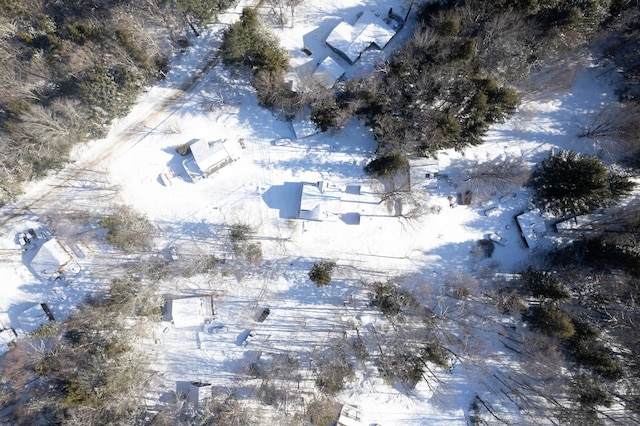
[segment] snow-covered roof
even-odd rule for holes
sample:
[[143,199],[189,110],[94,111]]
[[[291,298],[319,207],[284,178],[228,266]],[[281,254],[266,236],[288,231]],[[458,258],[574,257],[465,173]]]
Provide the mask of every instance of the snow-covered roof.
[[211,397],[211,384],[204,382],[194,382],[178,381],[176,384],[176,394],[183,397],[197,408]]
[[26,309],[17,316],[17,321],[19,325],[20,330],[25,333],[30,333],[35,330],[43,324],[48,322],[49,320],[41,304],[37,303],[27,309]]
[[301,195],[300,211],[298,216],[300,219],[317,220],[335,220],[339,217],[340,205],[340,199],[339,192],[333,194],[327,190],[328,186],[327,182],[320,181],[315,184],[303,184]]
[[74,273],[79,273],[80,269],[70,248],[57,239],[53,238],[42,244],[31,262],[31,266],[35,272],[39,274],[42,278],[47,279],[58,274],[66,271],[70,271]]
[[381,17],[379,13],[369,10],[365,10],[353,25],[343,21],[335,27],[329,35],[326,40],[327,45],[343,56],[351,63],[355,63],[362,53],[367,49],[373,45],[379,49],[383,49],[396,33],[395,30],[388,26]]
[[311,136],[319,132],[318,127],[310,120],[308,116],[304,116],[300,115],[291,121],[291,128],[294,135],[296,139],[300,139]]
[[516,217],[517,222],[527,246],[531,249],[535,248],[537,246],[539,237],[540,237],[546,233],[546,226],[539,210],[538,209],[534,209],[521,214]]
[[193,143],[190,148],[196,163],[204,175],[209,175],[225,165],[240,158],[241,147],[236,143],[232,143],[225,139],[223,140],[209,141],[200,139]]
[[10,346],[16,339],[16,335],[12,329],[8,328],[3,328],[5,329],[0,329],[0,355],[2,355],[8,351]]
[[202,325],[205,321],[213,318],[214,311],[213,306],[213,300],[212,296],[197,296],[170,300],[167,303],[167,312],[171,317],[174,326],[178,328],[189,327],[196,327]]
[[319,65],[315,71],[312,76],[318,83],[327,88],[331,88],[336,82],[346,71],[331,57],[326,57]]
[[363,414],[362,410],[358,407],[347,404],[344,404],[341,410],[340,416],[337,423],[338,426],[362,426],[362,422]]

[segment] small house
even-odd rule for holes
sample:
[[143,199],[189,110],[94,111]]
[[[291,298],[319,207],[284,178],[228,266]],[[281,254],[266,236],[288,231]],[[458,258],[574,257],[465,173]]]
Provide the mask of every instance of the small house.
[[546,225],[541,215],[541,212],[537,209],[528,211],[516,216],[516,221],[526,245],[528,248],[533,249],[537,247],[540,237],[546,234]]
[[354,64],[367,49],[373,48],[382,50],[395,35],[396,31],[380,16],[380,13],[369,10],[366,10],[359,15],[356,21],[353,25],[344,21],[338,24],[326,38],[326,44],[350,64]]
[[241,148],[238,143],[233,143],[225,139],[223,140],[209,141],[202,139],[197,139],[190,147],[193,158],[188,158],[183,161],[183,165],[188,175],[193,179],[197,179],[209,176],[232,162],[236,161],[240,158]]
[[176,328],[200,327],[204,324],[212,321],[214,314],[213,296],[209,295],[207,296],[197,296],[173,299],[166,302],[164,309],[165,319],[172,322]]
[[55,279],[70,274],[74,275],[80,272],[81,268],[77,262],[73,252],[66,244],[55,238],[53,238],[44,242],[39,248],[37,252],[31,261],[30,264],[34,271],[44,280]]
[[325,181],[319,181],[314,184],[304,183],[302,187],[298,218],[303,219],[319,221],[326,220],[338,220],[340,213],[340,192],[331,190],[329,184]]

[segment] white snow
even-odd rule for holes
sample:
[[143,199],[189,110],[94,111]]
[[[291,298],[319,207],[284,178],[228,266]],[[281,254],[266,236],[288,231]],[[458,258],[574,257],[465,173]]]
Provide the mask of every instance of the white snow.
[[[595,147],[575,138],[578,117],[616,99],[600,68],[589,66],[578,70],[568,92],[526,95],[514,117],[491,128],[483,144],[460,152],[439,152],[438,173],[448,177],[427,188],[417,187],[412,201],[408,196],[392,205],[381,201],[380,185],[363,174],[363,166],[375,156],[376,144],[370,130],[354,119],[338,132],[312,135],[285,143],[272,143],[292,136],[291,126],[258,106],[254,91],[244,79],[218,65],[172,109],[162,106],[216,49],[211,39],[222,26],[213,26],[182,56],[178,56],[167,80],[144,95],[129,116],[116,123],[107,138],[78,148],[73,154],[78,161],[126,136],[132,143],[103,159],[98,168],[119,191],[116,201],[126,203],[145,215],[158,229],[157,246],[177,245],[182,257],[203,253],[229,257],[228,224],[245,223],[255,226],[264,257],[259,265],[230,266],[215,276],[204,275],[165,282],[167,295],[213,294],[216,311],[211,323],[186,320],[187,328],[165,322],[154,331],[154,339],[145,345],[161,386],[151,397],[176,390],[176,382],[207,382],[215,389],[237,387],[248,381],[244,368],[262,353],[295,353],[300,355],[302,386],[312,386],[311,358],[331,340],[354,335],[356,329],[385,329],[387,322],[368,303],[368,283],[394,279],[423,298],[443,318],[455,314],[460,327],[455,345],[468,347],[471,354],[449,372],[437,372],[440,383],[422,381],[411,392],[384,383],[373,364],[358,368],[355,379],[337,400],[360,407],[363,424],[406,425],[466,425],[469,406],[476,393],[487,397],[511,424],[522,422],[516,406],[501,395],[492,376],[519,369],[515,356],[497,339],[508,327],[446,296],[445,283],[457,274],[511,273],[519,270],[532,253],[521,240],[514,217],[530,208],[530,194],[523,189],[514,196],[496,195],[489,205],[457,205],[454,201],[460,186],[456,163],[464,159],[490,160],[507,153],[521,156],[533,166],[553,149],[566,148],[593,154]],[[0,239],[0,275],[3,281],[0,315],[4,328],[12,327],[29,306],[46,301],[57,318],[65,318],[82,298],[109,280],[110,269],[103,264],[105,246],[89,241],[68,242],[83,254],[76,259],[83,270],[68,281],[42,283],[30,267],[17,237],[28,228],[43,228],[45,211],[20,221]],[[323,41],[335,26],[358,10],[374,8],[379,2],[368,0],[307,0],[297,7],[293,25],[279,30],[280,41],[291,50],[293,67],[310,59],[299,49],[309,47],[315,60],[331,55]],[[242,156],[210,177],[194,182],[188,177],[174,148],[193,139],[243,141]],[[340,221],[309,221],[298,219],[302,183],[328,182],[341,190]],[[333,259],[338,266],[330,287],[317,288],[306,277],[314,260]],[[492,259],[482,260],[471,254],[476,242],[492,231],[507,242],[496,246]],[[81,205],[83,194],[73,185],[68,197]],[[172,174],[172,185],[166,187],[157,176],[167,170]],[[346,68],[349,76],[366,71],[368,64]],[[255,320],[266,306],[272,311],[264,323]],[[32,192],[50,185],[46,179],[29,187]],[[131,135],[131,125],[142,120],[142,132]],[[383,6],[401,10],[403,1],[393,0]],[[220,17],[225,23],[237,16],[237,11]],[[411,209],[418,205],[420,216],[412,218]]]

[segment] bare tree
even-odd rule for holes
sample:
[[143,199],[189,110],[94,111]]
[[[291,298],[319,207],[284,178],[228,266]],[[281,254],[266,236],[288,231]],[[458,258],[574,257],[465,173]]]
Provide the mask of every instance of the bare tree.
[[587,114],[582,119],[578,120],[578,126],[581,132],[577,134],[577,138],[587,138],[592,140],[595,149],[611,156],[615,157],[619,154],[631,154],[636,152],[640,147],[637,140],[637,136],[640,129],[640,108],[630,104],[623,104],[617,103],[605,105],[600,109]]
[[477,201],[481,201],[485,200],[496,193],[503,193],[509,190],[510,188],[524,185],[529,179],[530,171],[528,166],[521,157],[509,156],[504,157],[497,157],[484,163],[476,162],[466,167],[466,176],[463,181],[475,195]]

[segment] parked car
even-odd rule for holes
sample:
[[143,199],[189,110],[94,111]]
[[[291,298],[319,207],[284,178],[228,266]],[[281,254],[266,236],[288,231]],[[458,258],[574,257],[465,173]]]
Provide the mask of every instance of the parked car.
[[270,308],[264,308],[260,314],[257,319],[257,322],[264,322],[267,317],[269,316],[270,312]]

